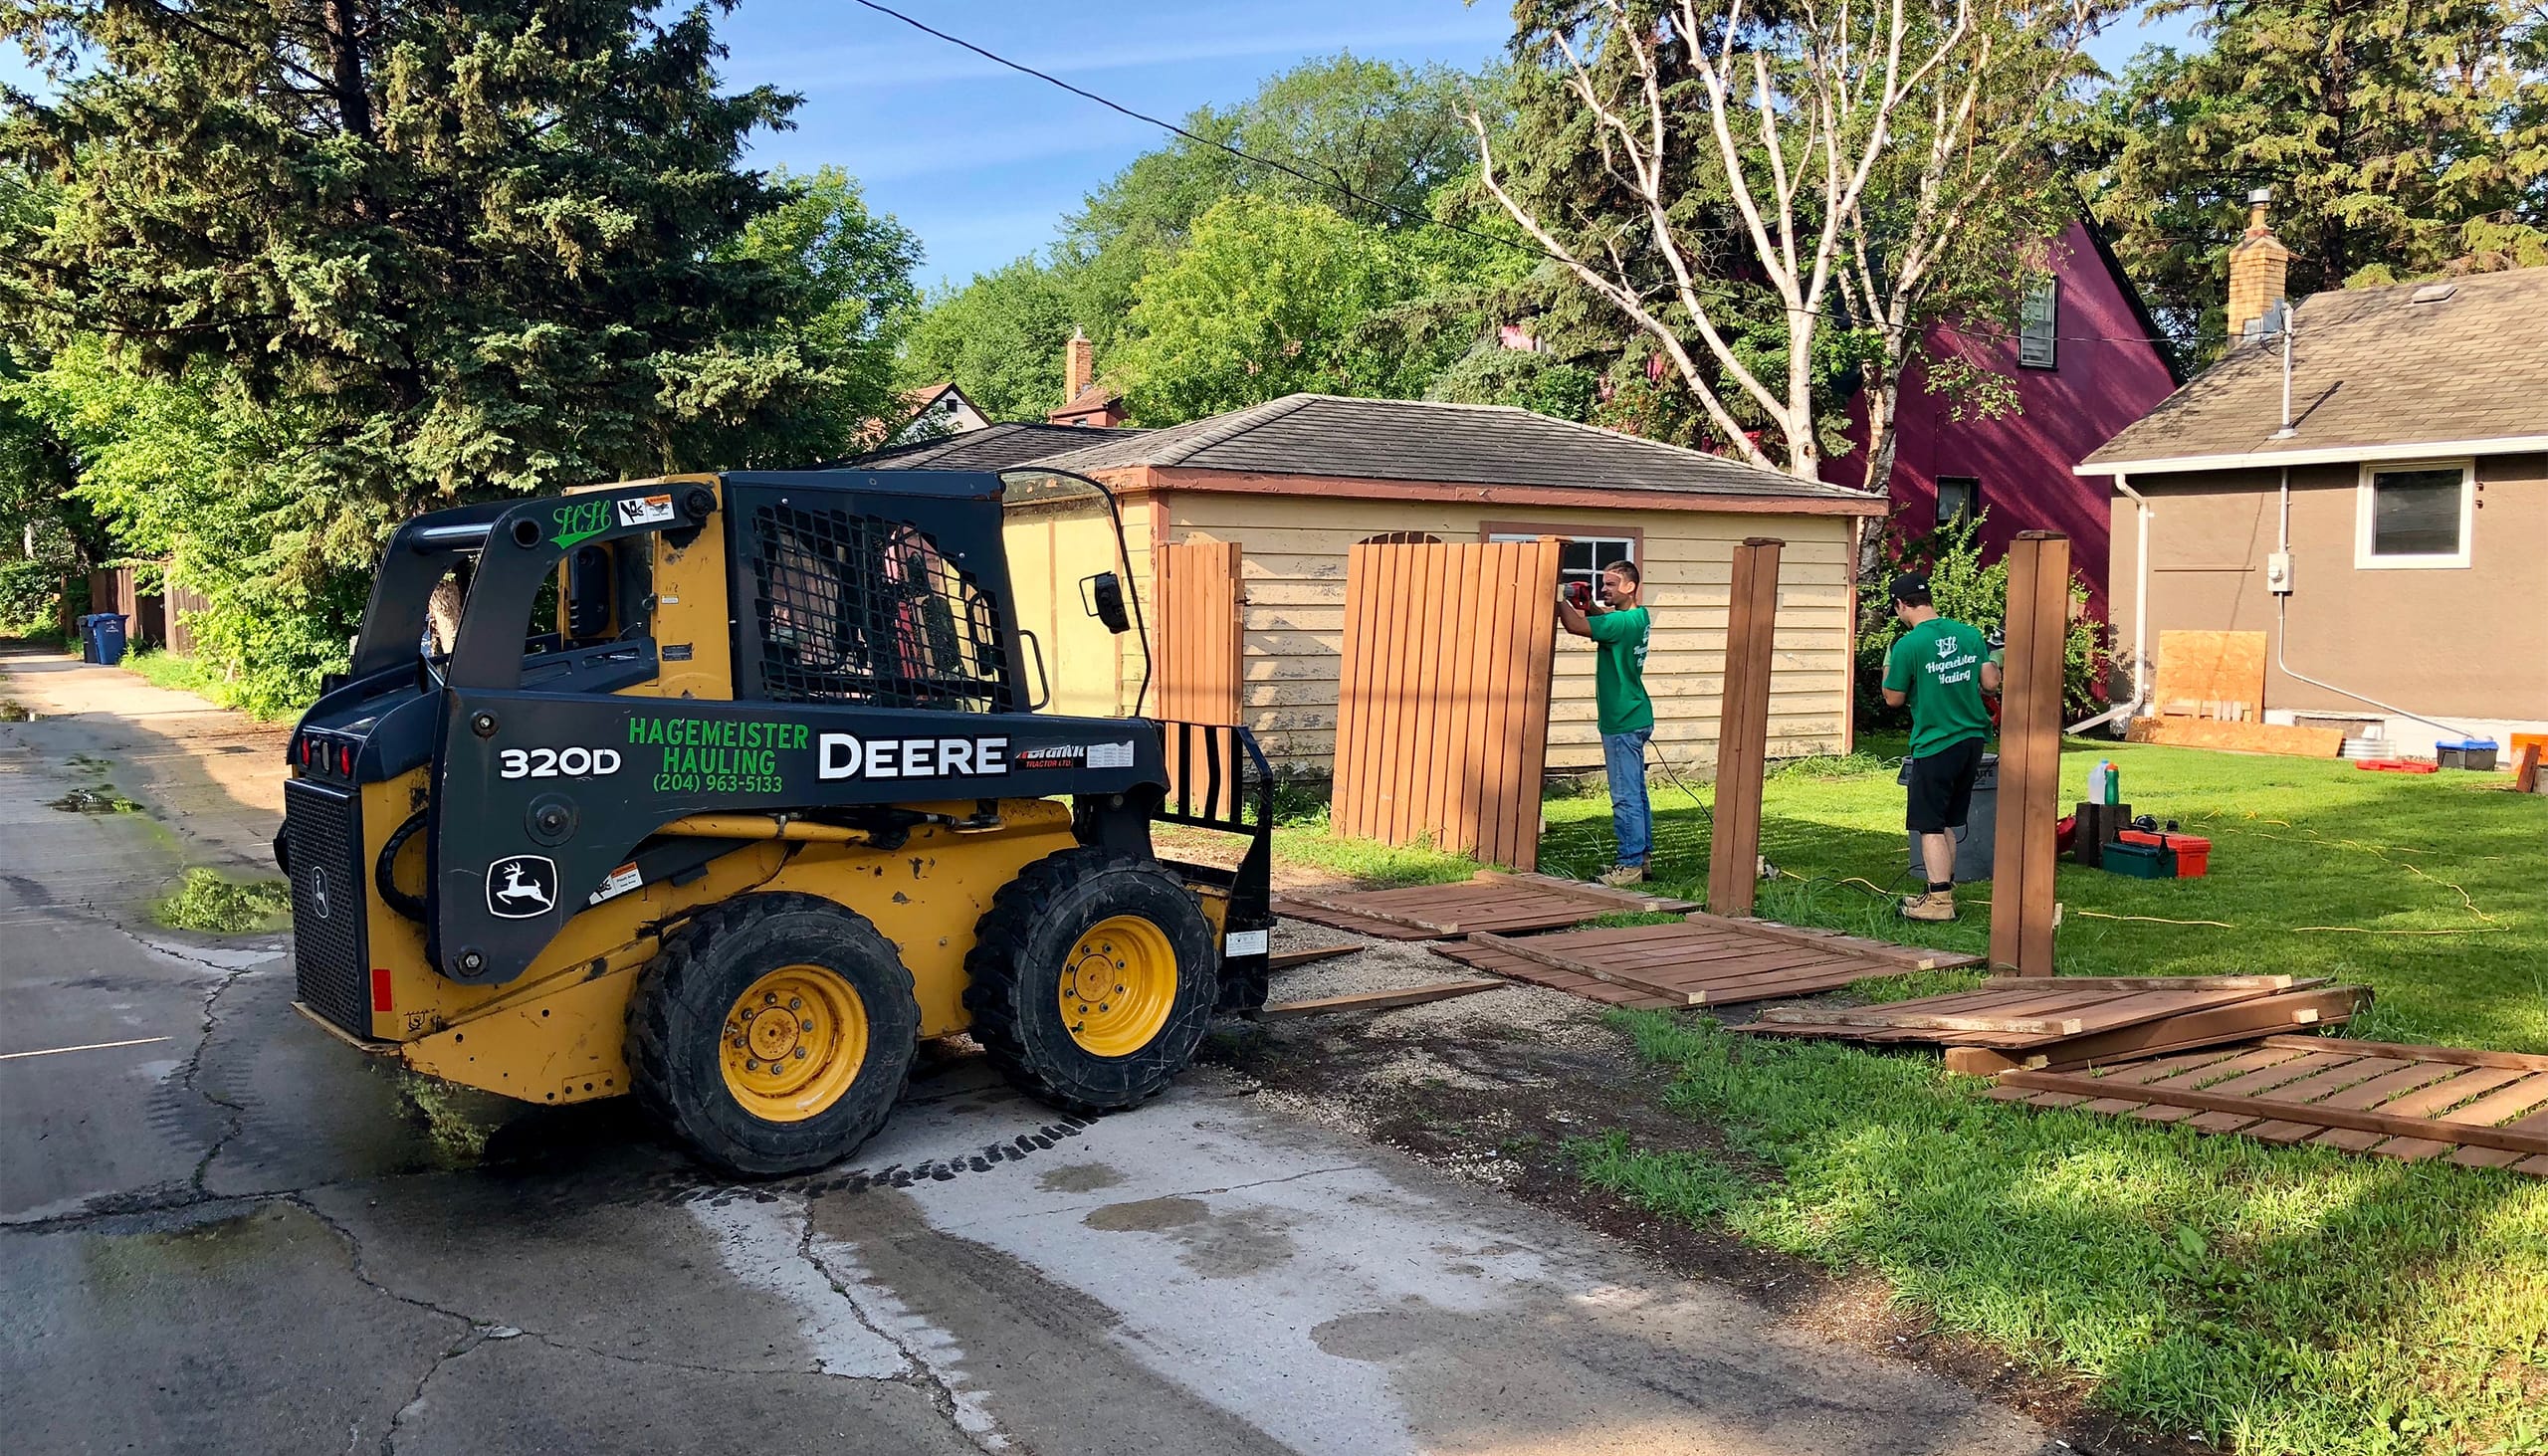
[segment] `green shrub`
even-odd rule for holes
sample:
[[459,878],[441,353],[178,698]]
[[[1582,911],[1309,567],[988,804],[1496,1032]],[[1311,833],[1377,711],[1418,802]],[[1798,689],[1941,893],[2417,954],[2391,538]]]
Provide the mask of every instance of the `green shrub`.
[[67,572],[60,563],[40,560],[0,561],[0,637],[49,637],[58,635],[60,613]]
[[290,913],[291,895],[288,883],[278,879],[235,883],[208,869],[187,869],[179,890],[153,908],[154,919],[171,928],[226,935],[280,928]]
[[[1903,631],[1892,611],[1889,589],[1894,579],[1906,574],[1926,574],[1938,613],[1991,633],[2005,625],[2008,570],[2005,557],[1984,563],[1978,516],[1914,539],[1896,516],[1881,535],[1876,568],[1861,584],[1855,673],[1860,727],[1897,727],[1907,723],[1907,713],[1884,705],[1881,689],[1886,656]],[[2064,649],[2064,717],[2086,716],[2104,706],[2110,653],[2101,644],[2105,626],[2085,617],[2086,586],[2074,571],[2070,585],[2072,612]]]

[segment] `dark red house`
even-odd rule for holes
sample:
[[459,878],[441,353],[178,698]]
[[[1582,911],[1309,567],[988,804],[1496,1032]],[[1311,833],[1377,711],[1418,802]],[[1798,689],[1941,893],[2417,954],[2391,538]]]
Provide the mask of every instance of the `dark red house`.
[[[2090,226],[2075,221],[2060,238],[2048,284],[2027,301],[2019,334],[2011,339],[2000,326],[1967,330],[1945,323],[1931,327],[1925,345],[1936,358],[1963,358],[2014,380],[2020,410],[1998,418],[1957,420],[1953,402],[1927,390],[1927,370],[1916,362],[1906,373],[1897,426],[1899,441],[1889,492],[1897,528],[1917,535],[1963,513],[1988,512],[1982,538],[1995,556],[2022,529],[2057,530],[2071,538],[2073,567],[2089,586],[2091,612],[2105,618],[2109,543],[2109,492],[2104,481],[2075,476],[2073,466],[2171,394],[2180,382],[2152,338],[2159,332],[2115,258]],[[1862,448],[1823,464],[1824,480],[1854,487],[1864,480],[1863,425],[1851,432]]]

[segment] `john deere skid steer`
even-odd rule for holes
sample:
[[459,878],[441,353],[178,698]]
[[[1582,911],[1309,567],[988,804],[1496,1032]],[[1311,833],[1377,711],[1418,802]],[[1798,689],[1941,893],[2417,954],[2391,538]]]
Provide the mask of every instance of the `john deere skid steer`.
[[[843,1156],[880,1127],[903,1088],[920,1039],[969,1031],[1013,1084],[1078,1113],[1125,1108],[1155,1094],[1186,1064],[1214,1013],[1253,1013],[1265,998],[1272,780],[1243,729],[1114,716],[1121,702],[1138,714],[1149,673],[1116,504],[1097,484],[1068,475],[814,471],[666,479],[434,513],[407,522],[390,540],[350,664],[298,727],[277,854],[292,882],[300,1009],[325,1028],[432,1076],[546,1106],[631,1094],[707,1160],[751,1175],[814,1167]],[[1152,825],[1166,821],[1236,835],[1224,865],[1166,863],[1153,852]],[[1023,601],[1012,588],[1008,539],[1034,554]],[[1057,696],[1084,716],[1039,711]]]

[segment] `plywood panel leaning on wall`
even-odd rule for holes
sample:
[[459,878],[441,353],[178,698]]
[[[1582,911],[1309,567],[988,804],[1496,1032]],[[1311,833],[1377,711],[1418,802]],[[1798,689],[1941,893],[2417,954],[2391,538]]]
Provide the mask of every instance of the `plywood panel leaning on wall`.
[[2166,630],[2159,633],[2159,659],[2154,696],[2160,714],[2241,722],[2260,722],[2262,714],[2268,638],[2265,632]]

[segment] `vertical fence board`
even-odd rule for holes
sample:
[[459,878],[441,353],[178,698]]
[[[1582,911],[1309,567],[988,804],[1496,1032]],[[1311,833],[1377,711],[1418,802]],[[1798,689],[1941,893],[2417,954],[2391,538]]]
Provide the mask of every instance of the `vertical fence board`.
[[2058,788],[2063,650],[2067,627],[2069,542],[2056,532],[2020,531],[2010,549],[1990,964],[2024,975],[2053,975],[2054,860]]
[[1779,571],[1783,540],[1758,537],[1745,540],[1734,550],[1726,665],[1721,690],[1719,750],[1711,838],[1708,902],[1711,913],[1732,916],[1749,915],[1754,908]]

